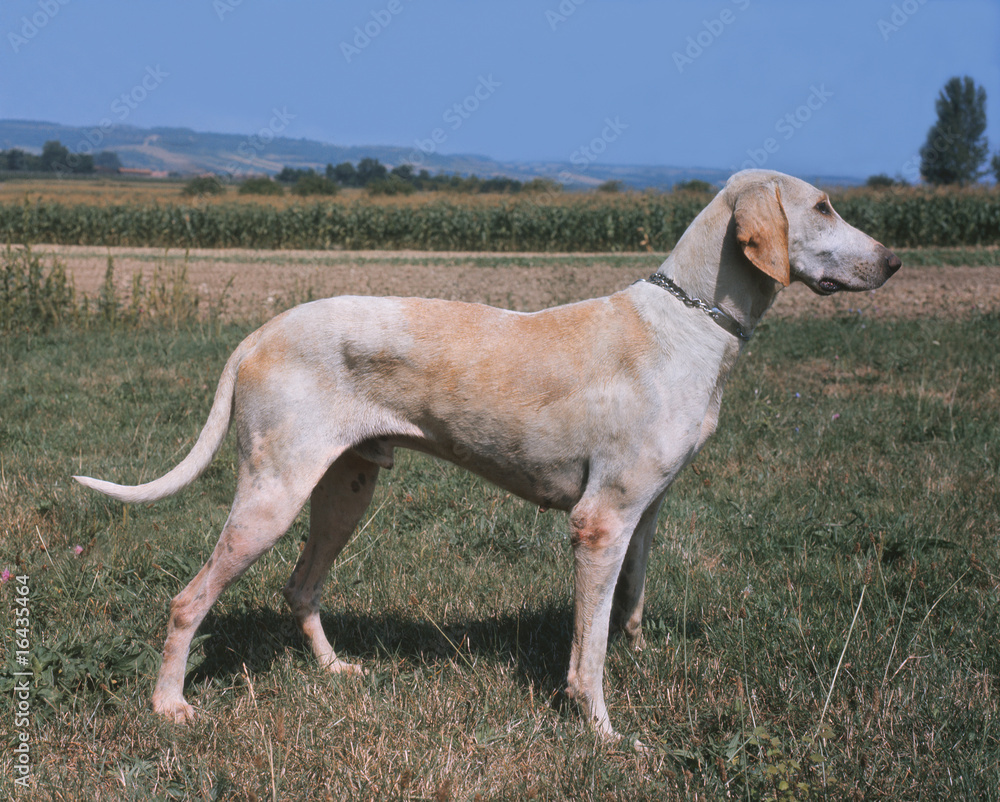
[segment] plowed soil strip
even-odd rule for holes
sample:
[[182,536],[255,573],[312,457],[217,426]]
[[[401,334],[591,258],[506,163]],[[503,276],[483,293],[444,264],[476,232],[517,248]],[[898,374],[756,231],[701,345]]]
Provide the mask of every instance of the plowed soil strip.
[[[214,250],[170,251],[148,248],[101,248],[82,246],[35,246],[35,253],[59,255],[80,294],[95,297],[104,279],[109,255],[113,258],[115,283],[121,298],[129,297],[133,274],[141,271],[147,286],[158,276],[169,283],[182,271],[205,305],[216,304],[226,291],[225,316],[258,318],[302,300],[344,294],[435,297],[485,303],[526,311],[609,294],[654,271],[665,256],[661,254],[500,254],[399,251],[290,251]],[[997,267],[913,266],[904,268],[879,291],[820,298],[803,286],[794,284],[780,295],[770,315],[788,317],[829,316],[857,313],[911,320],[923,316],[958,316],[1000,308],[1000,271]]]

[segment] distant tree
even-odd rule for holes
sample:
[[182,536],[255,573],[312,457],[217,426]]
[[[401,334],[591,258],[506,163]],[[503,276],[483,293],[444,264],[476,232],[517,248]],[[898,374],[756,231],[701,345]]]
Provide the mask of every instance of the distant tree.
[[493,176],[480,182],[478,189],[479,193],[519,193],[523,187],[522,183],[518,180],[503,176]]
[[16,171],[25,171],[31,169],[30,162],[31,158],[38,159],[20,149],[15,148],[3,153],[4,157],[4,166],[7,170]]
[[0,169],[30,172],[53,172],[61,174],[73,173],[80,174],[93,173],[95,164],[94,157],[89,154],[72,153],[57,140],[50,140],[44,144],[42,154],[38,156],[17,148],[0,152]]
[[246,195],[280,196],[284,194],[284,190],[281,184],[265,176],[256,176],[245,179],[240,185],[237,194]]
[[67,158],[66,167],[70,173],[77,174],[89,174],[94,172],[95,168],[93,156],[89,154],[69,153]]
[[358,186],[358,177],[357,170],[352,162],[343,162],[335,166],[327,165],[326,172],[326,177],[330,180],[344,187],[351,187]]
[[523,184],[522,190],[529,193],[541,193],[548,194],[561,192],[563,188],[562,184],[550,178],[536,177]]
[[625,190],[625,183],[619,180],[608,180],[598,185],[597,190],[598,192],[611,194],[620,193]]
[[715,186],[705,181],[697,179],[692,179],[675,183],[672,187],[672,191],[679,192],[707,194],[713,194],[717,191]]
[[865,186],[875,189],[886,189],[891,188],[897,185],[897,181],[890,177],[884,173],[873,175],[867,179]]
[[392,169],[390,174],[410,184],[414,182],[415,178],[413,165],[409,164],[404,164],[396,166]]
[[283,183],[294,184],[300,179],[311,174],[316,175],[315,170],[311,169],[298,169],[286,166],[275,176],[276,180]]
[[309,170],[298,178],[295,182],[291,190],[293,194],[300,196],[322,195],[327,196],[331,196],[336,194],[338,190],[337,185],[328,179],[324,175],[320,175],[313,170]]
[[59,170],[68,171],[67,162],[69,155],[69,150],[57,140],[51,140],[44,143],[41,158],[41,170],[48,172],[53,172]]
[[433,177],[432,177],[427,169],[421,169],[417,176],[415,178],[414,182],[417,189],[422,191],[435,190],[437,187]]
[[189,197],[215,195],[220,195],[225,193],[226,189],[218,177],[214,176],[199,176],[188,181],[182,190],[182,194]]
[[458,187],[459,191],[465,193],[476,193],[480,191],[483,183],[482,179],[474,174],[470,174],[470,175],[460,179]]
[[359,186],[367,186],[370,182],[386,178],[389,170],[376,159],[370,158],[364,158],[358,164],[356,169],[358,182]]
[[986,93],[984,88],[976,86],[971,77],[952,77],[942,90],[935,103],[938,119],[929,130],[925,143],[920,149],[921,165],[920,172],[924,179],[934,185],[958,184],[962,186],[974,183],[983,174],[980,169],[988,154],[988,143],[984,134],[986,126]]
[[409,195],[416,191],[414,184],[406,180],[393,172],[388,175],[387,177],[370,181],[366,186],[367,191],[373,195]]
[[117,153],[112,151],[103,151],[93,155],[94,167],[103,170],[116,172],[122,168],[122,164]]
[[999,152],[993,156],[990,163],[993,174],[996,181],[999,186],[1000,184],[1000,152]]

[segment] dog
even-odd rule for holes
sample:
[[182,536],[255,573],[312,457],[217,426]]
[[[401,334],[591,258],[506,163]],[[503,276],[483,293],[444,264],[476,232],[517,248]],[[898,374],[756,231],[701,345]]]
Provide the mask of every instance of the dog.
[[396,447],[414,449],[463,466],[533,504],[568,512],[574,560],[574,626],[566,690],[601,737],[616,740],[604,699],[603,674],[609,630],[622,631],[632,646],[640,649],[646,565],[661,503],[672,480],[694,458],[716,427],[725,381],[757,324],[782,288],[797,280],[821,295],[878,288],[902,265],[890,250],[840,219],[826,193],[796,178],[768,170],[737,172],[689,227],[656,273],[608,296],[525,314],[474,304],[412,298],[337,297],[303,304],[277,316],[243,340],[226,363],[204,428],[189,454],[163,477],[135,487],[75,476],[85,486],[126,503],[150,502],[178,493],[206,469],[232,425],[236,431],[238,459],[236,496],[218,542],[206,565],[172,601],[163,661],[152,700],[154,710],[177,723],[192,720],[195,712],[182,696],[186,662],[194,632],[220,594],[282,536],[308,499],[311,511],[309,537],[283,592],[319,663],[331,672],[360,673],[362,669],[337,657],[320,624],[319,604],[321,584],[370,503],[379,471],[392,466]]

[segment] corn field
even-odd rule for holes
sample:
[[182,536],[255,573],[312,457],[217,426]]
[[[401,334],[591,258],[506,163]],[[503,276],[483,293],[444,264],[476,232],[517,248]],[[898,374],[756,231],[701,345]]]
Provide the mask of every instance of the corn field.
[[[349,249],[405,249],[454,251],[614,252],[618,251],[669,250],[710,197],[678,193],[674,194],[630,194],[606,197],[587,195],[531,199],[499,199],[494,203],[463,203],[449,199],[397,205],[359,202],[297,204],[282,208],[255,204],[134,204],[101,206],[40,201],[0,205],[0,242],[23,244],[34,243],[182,248]],[[1000,192],[980,189],[961,191],[911,189],[881,193],[853,190],[833,199],[838,211],[848,221],[891,247],[1000,245]]]

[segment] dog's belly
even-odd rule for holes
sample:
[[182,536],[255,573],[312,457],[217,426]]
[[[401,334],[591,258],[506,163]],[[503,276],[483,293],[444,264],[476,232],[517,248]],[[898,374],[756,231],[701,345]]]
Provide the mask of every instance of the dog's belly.
[[584,494],[590,470],[588,460],[583,457],[566,456],[558,459],[542,462],[529,458],[517,459],[499,449],[487,445],[435,438],[400,437],[377,441],[382,453],[395,447],[409,448],[455,464],[540,507],[569,511]]

